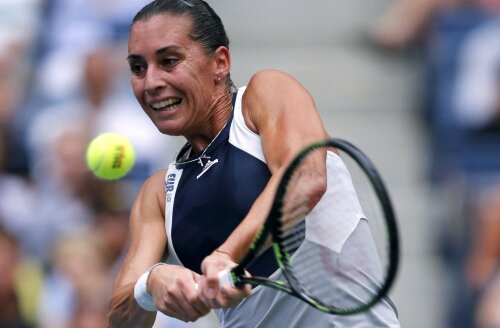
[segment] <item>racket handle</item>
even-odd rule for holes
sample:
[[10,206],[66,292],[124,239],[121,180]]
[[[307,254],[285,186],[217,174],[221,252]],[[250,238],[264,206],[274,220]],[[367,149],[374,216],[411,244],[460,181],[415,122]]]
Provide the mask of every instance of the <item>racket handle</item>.
[[233,280],[232,276],[231,269],[228,269],[221,271],[218,273],[219,283],[219,287],[229,286],[233,288],[235,288],[236,287]]

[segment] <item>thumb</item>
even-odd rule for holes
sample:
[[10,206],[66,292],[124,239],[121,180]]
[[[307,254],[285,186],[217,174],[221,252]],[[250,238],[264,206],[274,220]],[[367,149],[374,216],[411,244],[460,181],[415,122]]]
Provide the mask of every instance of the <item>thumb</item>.
[[216,296],[218,288],[218,267],[216,262],[207,257],[202,263],[202,268],[203,276],[201,280],[202,282],[201,286],[203,294],[206,295],[207,298],[212,299]]

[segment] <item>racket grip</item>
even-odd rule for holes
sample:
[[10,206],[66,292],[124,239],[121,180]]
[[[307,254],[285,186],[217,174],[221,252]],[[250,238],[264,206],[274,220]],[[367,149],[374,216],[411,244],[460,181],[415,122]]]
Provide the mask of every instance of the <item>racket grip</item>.
[[228,269],[221,271],[218,273],[219,283],[219,287],[229,286],[233,288],[235,288],[236,287],[233,280],[232,276],[231,269]]

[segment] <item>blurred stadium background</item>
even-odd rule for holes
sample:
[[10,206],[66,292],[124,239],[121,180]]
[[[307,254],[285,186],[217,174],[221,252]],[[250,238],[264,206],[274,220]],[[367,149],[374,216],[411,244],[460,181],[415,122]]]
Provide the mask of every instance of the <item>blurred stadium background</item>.
[[[476,145],[485,152],[467,157],[475,164],[477,158],[487,158],[491,167],[468,171],[461,161],[461,145],[453,143],[465,128],[447,120],[454,112],[453,89],[465,40],[484,25],[497,24],[499,4],[497,0],[354,0],[350,1],[298,0],[249,1],[208,0],[224,22],[230,38],[233,64],[231,76],[238,86],[244,85],[255,71],[266,68],[281,69],[296,77],[312,93],[329,133],[350,140],[365,150],[379,168],[387,183],[399,217],[402,245],[402,264],[392,296],[398,306],[402,328],[485,327],[499,316],[500,301],[493,312],[484,299],[499,299],[500,292],[483,298],[484,290],[493,289],[494,273],[480,279],[484,261],[471,262],[468,256],[475,248],[474,223],[477,193],[482,195],[484,183],[469,183],[477,176],[490,187],[500,169],[493,154],[498,152],[498,128]],[[147,0],[0,0],[0,327],[106,327],[106,314],[112,280],[127,242],[127,214],[134,196],[145,177],[170,162],[182,140],[161,135],[142,113],[130,90],[126,59],[126,39],[131,18]],[[88,139],[97,133],[110,130],[123,133],[131,138],[138,152],[138,164],[126,179],[110,183],[95,180],[84,167],[83,155]],[[489,51],[498,111],[500,102],[500,43],[488,41],[494,50]],[[193,324],[186,324],[160,317],[155,328],[215,326],[212,317]],[[500,250],[489,258],[490,267],[498,268]],[[497,26],[489,33],[500,40],[500,31]]]

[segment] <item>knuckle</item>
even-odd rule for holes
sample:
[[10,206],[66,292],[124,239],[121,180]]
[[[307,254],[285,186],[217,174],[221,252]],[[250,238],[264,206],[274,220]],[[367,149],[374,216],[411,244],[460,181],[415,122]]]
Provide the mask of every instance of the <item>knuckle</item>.
[[193,322],[195,321],[200,317],[196,315],[192,315],[188,317],[186,321],[187,322]]
[[195,296],[194,294],[192,295],[190,295],[186,296],[187,300],[188,300],[189,304],[194,305],[198,304],[199,299],[196,294]]
[[167,293],[165,293],[161,299],[162,300],[160,300],[162,304],[168,304],[171,298],[171,297],[172,296]]
[[163,298],[165,301],[176,297],[176,293],[175,289],[166,289],[164,293],[164,297]]

